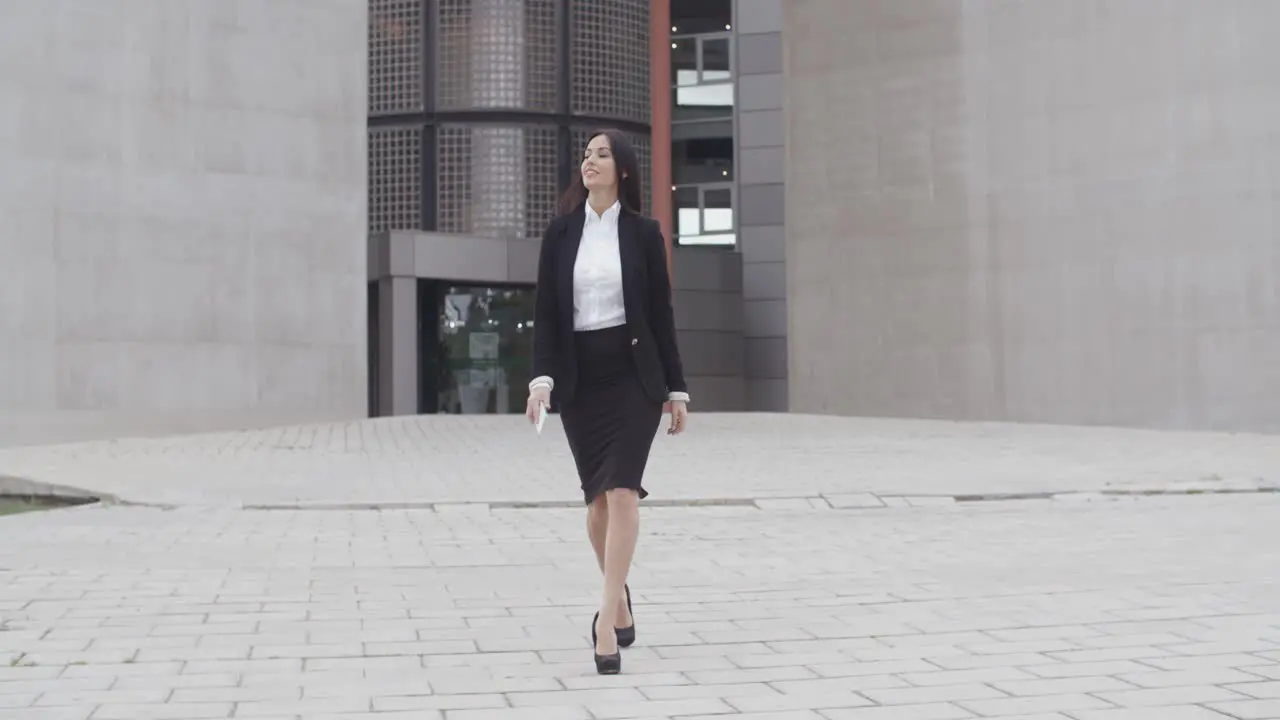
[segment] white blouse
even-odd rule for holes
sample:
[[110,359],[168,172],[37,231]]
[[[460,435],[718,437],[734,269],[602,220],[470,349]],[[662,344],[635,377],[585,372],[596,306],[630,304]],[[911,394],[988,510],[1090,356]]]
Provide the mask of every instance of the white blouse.
[[[583,231],[573,271],[574,331],[599,330],[626,324],[618,227],[621,206],[618,200],[612,205],[599,215],[586,203]],[[539,376],[528,383],[531,390],[539,386],[554,388],[554,380],[548,376]],[[669,392],[669,400],[689,402],[689,394],[684,392]]]
[[585,208],[584,228],[574,267],[573,279],[574,331],[600,330],[626,324],[618,230],[620,203],[616,202],[599,215],[587,204]]

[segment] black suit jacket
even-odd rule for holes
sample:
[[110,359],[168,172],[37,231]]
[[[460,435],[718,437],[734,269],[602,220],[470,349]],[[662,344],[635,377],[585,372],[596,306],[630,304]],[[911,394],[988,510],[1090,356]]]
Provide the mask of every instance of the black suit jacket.
[[[619,214],[618,229],[625,310],[633,355],[640,380],[647,395],[656,402],[665,402],[669,392],[687,392],[676,336],[664,239],[657,221],[623,209]],[[573,283],[574,267],[583,232],[586,205],[579,205],[575,212],[555,218],[545,231],[540,252],[535,304],[533,377],[550,376],[553,380],[553,405],[572,402],[576,389],[578,372],[574,347],[574,312]]]

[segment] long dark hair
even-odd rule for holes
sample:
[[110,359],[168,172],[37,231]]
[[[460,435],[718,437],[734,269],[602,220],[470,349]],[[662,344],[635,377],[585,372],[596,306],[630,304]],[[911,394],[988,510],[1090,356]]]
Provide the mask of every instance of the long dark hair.
[[[592,132],[588,137],[588,141],[602,135],[608,139],[619,185],[618,198],[622,208],[626,211],[638,214],[642,214],[642,181],[636,152],[632,144],[621,131],[614,129],[605,129]],[[571,175],[572,179],[560,199],[559,211],[562,215],[574,212],[586,201],[588,193],[582,181],[581,170],[581,148],[578,155],[578,162]]]

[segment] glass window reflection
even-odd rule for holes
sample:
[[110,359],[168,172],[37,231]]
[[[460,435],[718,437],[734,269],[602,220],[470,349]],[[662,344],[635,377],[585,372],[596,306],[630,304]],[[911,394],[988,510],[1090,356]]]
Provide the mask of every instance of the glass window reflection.
[[702,222],[703,230],[707,233],[724,233],[733,231],[732,192],[727,188],[720,189],[707,189],[704,194],[704,206]]
[[698,35],[675,37],[672,41],[672,82],[673,122],[678,123],[722,119],[731,117],[734,100],[734,80],[732,66],[732,44],[730,33],[722,32],[716,35]]
[[675,239],[678,245],[704,245],[731,246],[736,244],[735,222],[733,204],[734,193],[731,183],[705,183],[696,185],[677,186],[674,194],[677,217]]
[[680,38],[672,40],[672,79],[673,85],[680,86],[696,85],[698,81],[698,53],[697,42],[695,38]]
[[471,286],[446,286],[441,289],[439,305],[439,338],[436,363],[437,412],[455,414],[522,413],[531,371],[534,290],[529,288]]
[[[676,185],[685,185],[720,182],[733,179],[734,146],[731,126],[722,129],[729,134],[725,136],[715,136],[705,135],[701,137],[681,138],[673,139],[673,180]],[[708,125],[699,126],[709,131],[721,128]]]
[[721,38],[703,38],[702,43],[702,82],[706,83],[723,82],[731,80],[731,70],[730,43],[727,37]]
[[671,3],[672,34],[696,34],[712,32],[721,32],[731,29],[732,15],[732,0],[677,0]]
[[679,237],[700,235],[701,231],[699,197],[698,188],[694,186],[677,187],[674,196],[674,200],[677,211],[675,233]]

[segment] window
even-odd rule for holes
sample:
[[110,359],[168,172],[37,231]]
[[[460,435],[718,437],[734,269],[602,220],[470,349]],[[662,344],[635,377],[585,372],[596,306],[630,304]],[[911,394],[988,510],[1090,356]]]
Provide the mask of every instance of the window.
[[701,39],[702,61],[702,74],[701,78],[703,83],[711,83],[728,82],[732,80],[731,71],[730,42],[728,37],[706,37]]
[[736,241],[734,207],[734,153],[733,112],[735,89],[731,0],[687,0],[672,3],[672,161],[673,199],[676,217],[675,241],[682,245],[735,245]]
[[439,283],[430,297],[433,309],[437,314],[436,341],[422,364],[429,376],[424,385],[432,388],[434,397],[426,398],[430,412],[457,414],[511,414],[523,412],[531,370],[534,290],[528,287],[456,286]]
[[725,31],[715,35],[672,35],[672,63],[673,123],[704,120],[721,119],[731,116],[734,102],[734,91],[731,35]]
[[731,124],[723,128],[717,127],[711,129],[724,133],[707,137],[694,136],[688,138],[684,132],[673,138],[672,162],[673,184],[681,185],[725,182],[734,178],[734,147]]
[[670,10],[672,25],[672,34],[699,34],[731,30],[732,14],[732,0],[672,0]]
[[733,184],[728,182],[675,186],[673,196],[676,212],[676,227],[675,232],[677,243],[681,245],[734,245],[736,241],[733,207],[734,193]]

